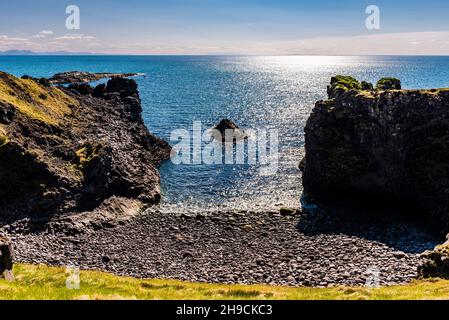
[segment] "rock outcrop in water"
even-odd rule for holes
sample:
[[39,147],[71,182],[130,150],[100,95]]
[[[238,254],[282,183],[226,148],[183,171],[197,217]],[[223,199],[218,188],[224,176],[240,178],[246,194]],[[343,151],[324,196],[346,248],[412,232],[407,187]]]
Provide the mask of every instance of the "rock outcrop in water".
[[136,83],[131,79],[115,78],[109,81],[101,97],[92,97],[94,90],[85,84],[69,89],[61,87],[48,86],[32,79],[20,79],[5,73],[0,73],[0,220],[16,220],[24,217],[37,221],[77,214],[100,211],[104,217],[106,212],[119,216],[123,213],[129,213],[129,209],[138,209],[143,205],[157,203],[160,199],[159,176],[156,166],[170,155],[170,147],[166,142],[150,134],[144,124],[141,115],[141,105]]
[[248,136],[243,129],[242,129],[232,121],[228,119],[222,119],[219,124],[218,124],[213,128],[216,130],[220,133],[220,137],[216,137],[216,139],[221,139],[222,142],[235,142],[243,140],[248,138]]
[[[69,71],[67,72],[58,73],[47,79],[44,78],[40,79],[34,79],[39,81],[46,81],[50,84],[60,84],[81,83],[97,81],[101,79],[110,78],[116,78],[131,77],[139,74],[133,73],[93,73],[81,71]],[[28,76],[23,76],[22,79],[33,79],[35,78]]]
[[[362,202],[366,208],[373,205],[383,207],[397,206],[408,214],[415,214],[426,222],[430,222],[447,232],[449,223],[449,89],[427,90],[396,90],[401,87],[398,79],[381,79],[376,86],[377,90],[363,90],[356,80],[350,77],[334,77],[329,90],[329,100],[317,102],[305,128],[305,140],[306,156],[303,162],[303,182],[305,193],[311,197],[323,203],[340,204],[347,206]],[[394,90],[379,90],[385,88]]]

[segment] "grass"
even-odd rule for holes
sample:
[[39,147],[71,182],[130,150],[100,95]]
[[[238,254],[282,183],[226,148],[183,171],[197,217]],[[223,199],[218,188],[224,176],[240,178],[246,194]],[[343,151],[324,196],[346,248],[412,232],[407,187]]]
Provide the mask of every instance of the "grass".
[[66,288],[67,275],[65,268],[36,265],[16,264],[14,271],[16,278],[16,282],[7,282],[3,279],[0,280],[0,299],[31,299],[60,300],[83,299],[102,300],[139,299],[162,300],[166,299],[175,300],[183,299],[188,300],[219,299],[231,300],[284,299],[303,300],[307,299],[322,300],[334,299],[345,300],[364,300],[371,299],[375,300],[392,299],[449,299],[449,280],[415,281],[408,285],[379,288],[378,289],[342,287],[321,289],[315,288],[296,288],[256,285],[227,285],[192,283],[172,280],[143,280],[127,277],[122,277],[96,271],[80,271],[80,290],[71,290]]
[[46,87],[42,86],[30,79],[20,79],[0,71],[0,102],[11,104],[16,107],[19,112],[28,117],[34,119],[50,124],[57,125],[64,116],[71,113],[70,105],[76,105],[79,103],[64,93],[59,89],[55,87]]
[[0,147],[1,147],[5,145],[9,142],[9,140],[6,133],[6,129],[5,131],[0,125]]

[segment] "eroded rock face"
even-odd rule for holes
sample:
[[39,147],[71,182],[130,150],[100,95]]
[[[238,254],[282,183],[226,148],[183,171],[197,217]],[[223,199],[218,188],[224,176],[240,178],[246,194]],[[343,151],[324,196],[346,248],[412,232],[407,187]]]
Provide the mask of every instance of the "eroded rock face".
[[362,201],[365,206],[373,205],[388,206],[395,205],[414,212],[428,222],[432,221],[446,231],[449,227],[449,161],[449,90],[380,91],[343,90],[333,99],[317,102],[305,128],[305,138],[306,158],[303,164],[303,183],[306,194],[322,202],[349,205]]
[[166,142],[150,134],[144,124],[141,115],[140,99],[135,81],[127,79],[113,79],[108,84],[106,93],[115,95],[107,99],[92,96],[94,90],[88,84],[76,85],[69,88],[44,86],[34,79],[19,79],[5,73],[0,73],[0,137],[4,141],[0,145],[0,221],[26,217],[46,219],[50,216],[65,215],[92,210],[103,204],[102,211],[108,210],[104,205],[111,196],[137,200],[144,204],[155,204],[160,200],[158,164],[169,157],[170,147]]

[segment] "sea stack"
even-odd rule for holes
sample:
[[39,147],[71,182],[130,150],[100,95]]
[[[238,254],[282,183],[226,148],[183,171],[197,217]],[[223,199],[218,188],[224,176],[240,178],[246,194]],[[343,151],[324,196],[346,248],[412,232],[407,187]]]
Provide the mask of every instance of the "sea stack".
[[449,206],[447,199],[449,182],[449,89],[417,90],[400,90],[400,81],[396,79],[381,79],[376,86],[379,90],[363,90],[356,79],[349,77],[335,77],[329,89],[329,99],[317,102],[305,126],[305,143],[306,155],[303,164],[303,182],[305,193],[312,198],[324,203],[337,203],[347,207],[359,203],[365,206],[372,205],[387,207],[395,206],[409,215],[415,214],[426,222],[434,224],[445,232],[449,230]]
[[221,140],[223,143],[228,142],[235,142],[243,140],[248,138],[248,136],[243,129],[242,129],[236,124],[232,121],[228,119],[222,119],[219,124],[217,124],[214,128],[214,129],[219,131],[221,136]]

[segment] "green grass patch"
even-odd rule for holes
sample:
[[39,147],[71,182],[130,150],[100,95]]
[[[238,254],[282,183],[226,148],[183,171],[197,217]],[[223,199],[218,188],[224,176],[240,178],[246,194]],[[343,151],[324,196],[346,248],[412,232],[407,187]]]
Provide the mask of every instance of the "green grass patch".
[[224,285],[182,282],[173,280],[146,280],[116,276],[111,274],[95,271],[80,271],[80,289],[67,289],[66,284],[67,274],[65,268],[34,265],[17,264],[14,268],[16,282],[9,282],[0,278],[0,299],[42,299],[51,300],[110,299],[115,300],[124,299],[128,300],[139,299],[151,300],[184,299],[189,300],[193,299],[206,300],[220,299],[231,300],[262,299],[321,300],[336,299],[340,300],[393,299],[449,299],[449,280],[415,281],[408,285],[387,287],[375,289],[342,287],[320,289],[316,288],[297,288],[256,285]]
[[67,95],[59,89],[55,87],[46,87],[42,86],[30,79],[21,79],[0,71],[0,101],[12,105],[22,114],[30,118],[35,119],[50,124],[56,125],[63,120],[65,116],[71,113],[71,105],[78,105],[77,101]]

